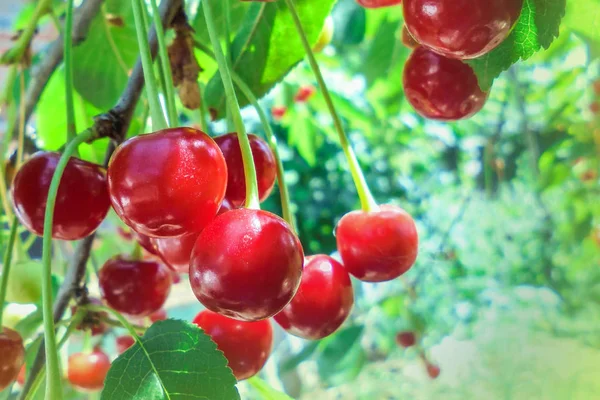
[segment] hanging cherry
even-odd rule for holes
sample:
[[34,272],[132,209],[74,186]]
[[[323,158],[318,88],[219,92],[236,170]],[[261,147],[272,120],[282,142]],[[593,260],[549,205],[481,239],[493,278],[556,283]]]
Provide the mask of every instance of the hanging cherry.
[[405,65],[403,76],[403,84],[406,97],[417,112],[427,118],[445,121],[452,121],[470,117],[482,109],[488,97],[488,93],[481,90],[476,77],[471,67],[458,60],[450,59],[420,46],[413,51]]
[[217,345],[218,349],[222,351],[227,359],[228,363],[238,381],[250,378],[259,372],[266,362],[271,352],[273,340],[272,326],[268,320],[249,322],[232,319],[208,310],[203,310],[192,321],[207,333]]
[[519,18],[523,5],[523,0],[405,0],[403,4],[404,18],[409,31],[418,42],[440,54],[453,58],[470,59],[479,57],[491,51],[506,39]]
[[414,346],[416,343],[416,336],[414,332],[410,331],[401,331],[403,332],[399,332],[396,336],[396,341],[398,345],[402,347],[407,348]]
[[137,136],[126,141],[117,148],[110,161],[108,171],[108,180],[110,197],[115,211],[126,224],[138,232],[151,237],[171,237],[200,232],[215,216],[224,197],[227,181],[227,167],[222,154],[215,142],[206,134],[191,128],[172,128],[145,135]]
[[350,314],[354,301],[353,291],[351,281],[347,271],[338,261],[326,255],[317,255],[306,258],[300,286],[292,301],[279,313],[274,318],[279,325],[291,334],[307,339],[317,340],[330,335],[340,327]]
[[128,335],[122,335],[124,336],[119,336],[116,338],[116,342],[117,352],[120,354],[124,353],[125,351],[131,347],[135,343],[135,339],[132,336]]
[[[110,204],[107,187],[106,172],[101,166],[75,158],[70,158],[66,166],[58,189],[55,206],[52,233],[53,239],[70,240],[79,240],[89,235],[96,230],[107,214]],[[55,171],[61,155],[53,152],[38,152],[22,165],[14,179],[11,190],[11,197],[17,217],[26,228],[37,235],[42,236],[47,199],[51,181]]]
[[416,259],[418,251],[418,236],[415,224],[411,216],[401,208],[391,205],[381,205],[378,210],[368,211],[353,211],[343,216],[336,227],[336,235],[337,247],[344,265],[348,272],[364,282],[380,282],[392,280],[403,274],[411,268]]
[[115,257],[107,261],[99,272],[99,284],[103,299],[110,307],[120,312],[134,316],[147,316],[160,309],[164,304],[169,294],[172,283],[172,274],[165,266],[157,262],[149,261],[129,260],[123,257]]
[[104,385],[104,381],[111,365],[109,357],[102,350],[96,349],[90,353],[86,352],[76,353],[71,355],[68,360],[68,381],[76,388],[85,390],[94,391],[102,389]]
[[190,265],[190,284],[197,298],[208,309],[236,319],[254,321],[271,317],[287,305],[296,292],[300,282],[303,264],[303,251],[300,242],[287,223],[276,215],[265,211],[241,208],[227,212],[217,217],[200,235],[193,250]]
[[25,361],[25,350],[23,345],[23,341],[19,333],[11,329],[3,327],[0,333],[0,391],[4,390],[4,389],[17,379],[17,377]]

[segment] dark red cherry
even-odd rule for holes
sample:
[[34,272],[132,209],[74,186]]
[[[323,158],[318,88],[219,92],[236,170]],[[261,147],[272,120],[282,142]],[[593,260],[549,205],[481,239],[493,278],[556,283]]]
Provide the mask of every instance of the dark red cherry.
[[401,4],[402,0],[357,0],[358,4],[366,8],[378,8],[387,7],[395,5]]
[[435,379],[439,376],[441,371],[439,366],[427,362],[426,365],[426,369],[428,374],[431,379]]
[[287,107],[285,106],[273,106],[271,110],[271,114],[272,114],[274,120],[280,120],[283,118],[287,111]]
[[222,351],[227,359],[229,365],[238,381],[250,378],[259,372],[266,362],[271,352],[273,340],[272,326],[268,320],[253,322],[241,321],[229,318],[208,310],[203,310],[192,321],[207,333],[217,345],[218,349]]
[[163,265],[157,262],[151,261],[129,260],[122,257],[115,257],[107,261],[99,272],[99,283],[103,300],[112,308],[122,313],[137,316],[145,316],[159,310],[164,304],[169,294],[172,283],[171,271]]
[[405,65],[403,76],[403,83],[405,94],[408,100],[418,113],[427,118],[445,121],[452,121],[470,117],[482,109],[488,97],[488,93],[482,91],[479,87],[477,79],[471,67],[461,61],[447,58],[421,46],[413,51]]
[[391,205],[382,205],[378,210],[368,211],[353,211],[343,216],[336,227],[336,235],[337,247],[344,265],[348,272],[364,282],[380,282],[392,280],[403,274],[411,268],[416,259],[418,251],[418,236],[415,224],[411,216],[401,208]]
[[316,90],[314,86],[310,85],[304,85],[299,88],[293,100],[297,103],[303,103],[308,101],[316,92]]
[[191,128],[172,128],[132,138],[120,145],[112,156],[108,169],[108,182],[110,196],[114,210],[126,224],[138,232],[151,237],[171,237],[200,232],[216,215],[224,196],[227,183],[227,167],[222,154],[215,142],[206,134]]
[[[101,166],[75,158],[70,158],[64,171],[59,187],[56,199],[53,223],[52,235],[53,239],[70,240],[79,240],[89,235],[96,230],[107,214],[110,204],[107,187],[106,172]],[[22,165],[15,177],[11,189],[11,196],[15,211],[21,223],[30,231],[39,236],[43,235],[43,228],[48,192],[52,178],[61,155],[53,152],[38,152]]]
[[111,365],[109,357],[102,350],[96,349],[90,353],[85,352],[72,354],[68,360],[68,379],[72,386],[79,389],[94,391],[102,389],[104,385],[104,381]]
[[519,17],[523,6],[523,0],[405,0],[403,4],[404,18],[409,31],[418,42],[447,57],[463,59],[477,58],[489,52],[499,45],[509,34]]
[[338,261],[326,255],[317,255],[306,258],[300,286],[292,301],[279,313],[274,316],[276,322],[291,334],[307,339],[317,340],[330,335],[340,327],[350,314],[354,301],[353,291],[351,281],[347,271]]
[[[103,323],[103,318],[108,318],[108,314],[106,312],[102,312],[88,311],[83,318],[82,322],[75,328],[79,330],[83,330],[90,329],[93,337],[102,334],[109,330],[110,327],[104,322]],[[101,305],[102,303],[99,299],[95,298],[90,298],[89,303],[93,305]],[[73,316],[77,311],[77,306],[73,306],[71,309]]]
[[265,211],[241,208],[227,212],[217,217],[200,235],[193,250],[190,265],[190,283],[197,298],[208,309],[236,319],[254,321],[271,317],[285,307],[295,294],[300,283],[303,263],[303,250],[298,238],[284,220],[273,214]]
[[415,49],[419,45],[418,43],[410,33],[407,28],[405,24],[402,29],[401,36],[402,42],[407,48],[411,49]]
[[413,347],[416,343],[416,336],[414,332],[410,331],[401,331],[403,332],[399,332],[396,336],[396,340],[397,344],[405,348]]
[[128,349],[135,343],[135,339],[131,336],[127,335],[122,335],[124,336],[118,336],[116,339],[116,345],[118,353],[118,354],[122,354],[123,353]]
[[18,332],[3,326],[0,335],[0,391],[4,390],[9,385],[16,380],[25,361],[25,351],[22,339]]
[[[228,175],[226,197],[234,207],[238,207],[245,203],[246,191],[244,169],[242,155],[239,142],[236,133],[230,133],[214,138],[223,153],[227,164]],[[275,158],[268,144],[262,139],[255,135],[249,133],[248,138],[250,142],[253,158],[255,164],[258,184],[258,188],[260,201],[265,200],[270,194],[275,182],[276,176],[276,165]]]
[[165,320],[168,318],[166,310],[161,308],[161,309],[151,314],[150,315],[149,317],[150,321],[154,323],[155,322]]

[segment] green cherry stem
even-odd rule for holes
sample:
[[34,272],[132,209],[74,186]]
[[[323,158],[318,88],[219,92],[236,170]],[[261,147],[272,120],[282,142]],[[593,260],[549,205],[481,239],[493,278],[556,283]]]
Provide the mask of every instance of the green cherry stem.
[[202,131],[208,134],[209,134],[208,129],[208,123],[207,121],[208,111],[206,107],[206,103],[203,97],[204,93],[204,86],[202,83],[198,82],[199,91],[200,97],[200,104],[199,111],[200,115],[199,122],[201,130]]
[[65,96],[67,124],[67,142],[70,142],[76,135],[74,103],[73,86],[73,66],[72,37],[74,0],[68,0],[65,23],[65,27],[63,32],[64,40],[64,53],[65,75],[65,85],[66,91]]
[[17,217],[15,216],[12,221],[10,231],[9,239],[3,259],[3,265],[2,274],[0,278],[0,332],[2,332],[3,326],[2,324],[3,320],[3,314],[7,291],[10,271],[11,267],[12,259],[12,254],[14,246],[16,239],[18,223]]
[[159,99],[157,84],[153,70],[153,65],[150,48],[147,40],[148,32],[144,21],[145,9],[143,5],[143,0],[132,0],[132,5],[135,23],[137,38],[140,51],[146,88],[153,128],[155,130],[165,129],[167,125]]
[[349,141],[345,132],[340,118],[336,110],[332,99],[321,72],[305,32],[298,14],[293,0],[285,0],[308,57],[309,63],[317,80],[334,123],[340,142],[342,148],[348,161],[350,169],[360,200],[362,209],[366,211],[377,209],[377,204],[369,189],[365,178]]
[[214,22],[214,17],[211,2],[212,0],[205,0],[203,3],[207,28],[208,33],[213,47],[218,67],[224,86],[227,103],[231,111],[241,149],[245,175],[246,193],[246,197],[245,208],[259,209],[260,205],[258,191],[257,177],[250,144],[245,129],[239,105],[234,88],[229,67],[220,44]]
[[156,0],[151,0],[152,12],[153,20],[156,31],[158,42],[158,54],[160,70],[164,79],[165,93],[167,109],[167,113],[169,118],[169,126],[177,126],[177,115],[175,101],[175,92],[169,58],[165,39],[165,35]]
[[88,141],[96,134],[92,129],[83,132],[75,137],[66,147],[57,165],[51,181],[47,199],[44,222],[42,260],[43,267],[42,284],[42,306],[44,327],[45,343],[45,350],[47,362],[46,399],[58,399],[62,398],[62,384],[61,380],[53,317],[52,298],[51,258],[52,238],[52,232],[54,211],[58,189],[62,175],[71,156],[80,144]]

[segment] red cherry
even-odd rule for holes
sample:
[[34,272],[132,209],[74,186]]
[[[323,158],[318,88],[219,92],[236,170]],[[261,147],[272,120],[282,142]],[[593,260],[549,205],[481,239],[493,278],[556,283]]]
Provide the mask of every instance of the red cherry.
[[600,103],[596,102],[594,102],[590,104],[589,108],[592,113],[596,115],[600,113]]
[[222,154],[215,142],[205,133],[189,128],[173,128],[131,138],[119,146],[111,158],[108,170],[108,181],[110,197],[115,211],[124,222],[138,232],[151,237],[172,237],[201,231],[215,216],[224,197],[227,181],[227,167]]
[[[106,172],[101,166],[75,158],[70,158],[64,171],[59,187],[55,205],[52,234],[53,239],[70,240],[79,240],[93,233],[104,219],[110,206],[107,187]],[[52,178],[61,155],[53,152],[38,152],[31,157],[19,170],[15,176],[11,190],[11,196],[15,211],[21,223],[29,230],[37,235],[42,236],[48,192]]]
[[159,321],[165,320],[168,318],[166,310],[162,309],[159,310],[153,313],[149,316],[149,318],[153,323]]
[[488,97],[488,93],[483,91],[479,88],[477,79],[471,67],[458,60],[448,59],[421,46],[413,51],[404,67],[403,84],[405,93],[408,100],[418,113],[428,118],[445,121],[457,120],[470,117],[482,109]]
[[126,335],[122,335],[124,336],[118,336],[116,339],[116,345],[118,353],[121,354],[123,353],[132,346],[134,345],[135,341],[135,340],[132,336]]
[[240,321],[226,317],[208,310],[203,310],[192,321],[207,333],[217,345],[218,349],[222,351],[227,359],[229,365],[238,381],[250,378],[261,370],[270,355],[273,341],[273,334],[271,325],[268,320],[253,322]]
[[90,353],[76,353],[71,355],[68,360],[68,379],[72,386],[79,389],[94,391],[102,389],[104,385],[104,381],[111,365],[109,357],[102,350],[96,349]]
[[387,7],[395,5],[401,4],[402,0],[357,0],[358,4],[366,8],[376,8]]
[[403,274],[411,268],[416,259],[418,251],[418,236],[415,224],[411,216],[401,208],[391,205],[384,205],[373,211],[354,211],[344,215],[337,225],[336,232],[337,247],[347,271],[362,281],[371,282],[380,282],[392,280]]
[[347,318],[351,311],[354,301],[352,285],[347,271],[338,261],[326,255],[318,255],[306,258],[300,286],[292,301],[279,313],[274,316],[275,321],[291,334],[308,339],[317,340],[330,335],[338,329]]
[[[111,329],[108,325],[102,321],[102,318],[107,318],[108,314],[105,312],[90,312],[88,311],[85,316],[81,323],[75,328],[79,330],[84,330],[90,327],[92,336],[100,335]],[[102,305],[102,303],[99,299],[95,298],[90,298],[89,303],[93,305]],[[71,309],[73,316],[77,311],[77,306],[73,306]]]
[[157,262],[130,260],[120,257],[115,257],[107,261],[99,272],[99,284],[103,299],[108,305],[119,312],[135,316],[142,316],[149,315],[161,308],[169,295],[172,283],[171,272],[163,265]]
[[215,219],[200,235],[193,250],[190,265],[190,283],[197,298],[208,309],[236,319],[254,321],[271,317],[288,304],[296,292],[301,280],[303,261],[303,250],[299,240],[284,220],[269,212],[258,210],[241,208],[224,213]]
[[406,47],[410,49],[414,49],[419,46],[419,44],[410,33],[407,28],[405,24],[402,29],[401,37],[402,41],[402,42]]
[[11,329],[3,327],[0,333],[0,391],[4,390],[4,389],[17,379],[21,368],[24,364],[25,360],[25,351],[22,339],[19,333]]
[[438,53],[452,58],[467,59],[477,58],[489,52],[499,45],[509,34],[519,17],[523,6],[523,0],[404,0],[403,5],[403,11],[406,25],[414,38],[420,43]]
[[285,106],[273,106],[271,110],[271,113],[273,117],[273,119],[277,120],[281,120],[283,118],[287,111],[287,107]]
[[439,376],[441,371],[439,366],[427,362],[426,367],[427,372],[429,376],[431,379],[435,379]]
[[[215,141],[222,151],[227,163],[227,167],[228,175],[226,197],[234,207],[239,207],[244,203],[246,196],[246,190],[244,170],[242,155],[239,142],[236,133],[231,133],[214,138]],[[270,194],[275,182],[276,176],[276,165],[275,158],[269,146],[264,140],[253,134],[249,134],[248,136],[256,169],[260,202],[264,201]]]
[[298,90],[293,100],[297,103],[302,103],[306,102],[316,93],[316,89],[313,86],[309,85],[304,85],[306,86],[301,86]]
[[414,332],[410,331],[402,331],[404,332],[399,332],[396,336],[396,340],[397,344],[405,348],[413,347],[416,343],[416,336]]
[[172,283],[173,285],[177,284],[181,282],[181,275],[175,271],[171,271],[172,279]]

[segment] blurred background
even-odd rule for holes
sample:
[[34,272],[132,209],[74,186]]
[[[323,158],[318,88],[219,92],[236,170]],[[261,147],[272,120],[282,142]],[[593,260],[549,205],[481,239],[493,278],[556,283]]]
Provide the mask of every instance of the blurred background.
[[[398,204],[415,216],[420,236],[420,253],[416,265],[401,280],[377,285],[354,281],[356,304],[350,320],[334,335],[316,343],[288,336],[277,327],[277,344],[262,377],[273,386],[299,399],[556,399],[600,399],[600,164],[600,73],[598,44],[566,24],[550,49],[512,67],[496,80],[485,108],[472,119],[450,124],[427,121],[416,114],[402,95],[402,68],[410,51],[401,44],[402,13],[399,7],[367,12],[352,0],[340,0],[333,11],[334,37],[318,58],[377,202]],[[271,121],[280,142],[301,240],[307,254],[335,254],[335,224],[344,214],[360,206],[323,99],[318,91],[306,102],[293,101],[300,86],[317,86],[308,65],[301,63],[261,101],[268,107],[286,107],[284,116]],[[65,139],[64,78],[59,68],[44,91],[27,131],[39,148],[58,149]],[[113,213],[99,231],[91,262],[96,268],[118,252],[131,252],[132,245],[117,234],[118,219]],[[11,47],[11,37],[33,8],[27,1],[1,0],[0,5],[0,53]],[[184,277],[174,288],[167,307],[168,316],[190,320],[201,308]],[[102,99],[94,103],[87,94],[105,86],[101,76],[90,80],[77,98],[77,122],[82,128],[107,107]],[[34,64],[57,34],[49,17],[34,39]],[[397,343],[396,335],[404,330],[416,333],[418,345],[405,349]],[[243,111],[249,131],[263,133],[255,112],[249,108]],[[100,161],[107,143],[98,143],[81,153],[89,159]],[[64,265],[75,245],[60,242],[56,265]],[[211,78],[215,65],[198,52],[204,82]],[[25,233],[21,234],[33,257],[39,256],[40,245]],[[265,204],[265,209],[281,213],[277,192]],[[0,135],[5,135],[11,109],[0,115]],[[126,33],[113,36],[117,49],[128,47]],[[185,111],[182,117],[189,125],[197,125],[198,113]],[[441,371],[435,380],[429,375],[422,357]],[[263,398],[241,383],[244,398]],[[225,123],[213,123],[211,134],[226,133]],[[13,307],[17,319],[36,308]],[[131,132],[141,128],[142,113],[139,109]],[[2,86],[9,68],[0,67]],[[17,80],[14,91],[17,105],[20,94]],[[112,336],[105,337],[105,346],[111,349]],[[92,278],[89,290],[98,292]],[[82,56],[74,61],[91,62]],[[124,56],[126,63],[136,52]]]

